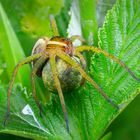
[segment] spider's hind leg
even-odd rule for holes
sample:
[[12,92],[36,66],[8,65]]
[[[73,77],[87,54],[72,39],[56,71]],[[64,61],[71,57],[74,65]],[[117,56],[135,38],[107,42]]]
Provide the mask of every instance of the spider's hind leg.
[[121,66],[126,69],[126,70],[131,76],[131,77],[139,82],[140,82],[140,78],[139,78],[127,67],[128,66],[116,57],[113,55],[112,55],[105,51],[99,48],[92,46],[81,46],[76,48],[75,49],[75,55],[78,53],[80,53],[84,51],[91,51],[97,54],[102,54],[112,60],[117,63]]
[[40,116],[42,116],[42,110],[41,105],[38,99],[37,98],[35,86],[35,77],[38,70],[43,64],[46,60],[48,58],[46,56],[42,56],[38,59],[40,60],[37,60],[37,61],[33,67],[33,69],[31,73],[31,77],[32,87],[33,96],[38,107],[40,112]]
[[119,109],[119,106],[111,100],[108,96],[101,88],[91,77],[90,79],[90,75],[89,77],[84,70],[80,67],[80,65],[73,60],[72,60],[70,56],[67,55],[63,52],[57,52],[57,56],[61,58],[61,59],[65,61],[71,65],[80,72],[81,75],[88,81],[93,85],[91,86],[94,86],[103,97],[113,106],[117,109]]
[[29,63],[39,58],[42,54],[40,53],[38,54],[36,54],[28,57],[23,60],[17,64],[15,68],[13,73],[12,78],[9,84],[7,96],[7,110],[3,124],[5,127],[8,117],[9,119],[10,113],[10,100],[12,89],[14,82],[15,79],[18,71],[20,68],[21,67],[25,64]]
[[55,54],[54,56],[53,54],[50,58],[50,63],[51,67],[54,80],[56,88],[58,91],[59,96],[61,104],[62,109],[64,114],[64,118],[66,123],[67,130],[69,133],[69,127],[68,118],[67,111],[65,105],[65,103],[62,91],[60,83],[58,76],[58,72],[56,66]]

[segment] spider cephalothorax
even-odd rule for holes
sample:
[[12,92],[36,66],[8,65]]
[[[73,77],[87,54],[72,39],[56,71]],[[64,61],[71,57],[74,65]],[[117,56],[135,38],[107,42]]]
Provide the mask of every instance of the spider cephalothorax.
[[63,51],[67,54],[71,56],[73,56],[73,50],[74,52],[73,48],[74,50],[72,42],[69,38],[65,38],[58,36],[54,36],[56,37],[52,37],[49,41],[46,48],[47,49],[52,47],[52,48],[56,47],[57,48],[61,47],[59,48],[63,50],[61,51]]
[[[72,82],[77,79],[72,77],[74,77],[73,73],[77,72],[78,76],[77,80],[75,85],[80,84],[82,80],[82,78],[88,81],[91,85],[95,87],[102,96],[113,106],[119,110],[119,106],[111,100],[101,87],[85,72],[84,68],[86,64],[86,62],[82,54],[82,52],[86,51],[90,51],[95,53],[98,54],[102,54],[122,66],[133,78],[139,82],[140,82],[140,79],[136,77],[126,65],[120,60],[114,56],[99,48],[92,46],[81,46],[74,48],[71,40],[78,39],[83,40],[78,36],[73,36],[69,39],[67,38],[59,37],[59,35],[55,21],[53,17],[51,17],[51,25],[52,25],[55,36],[50,39],[46,37],[38,40],[33,49],[32,53],[33,54],[22,61],[18,63],[14,70],[10,84],[8,89],[7,108],[6,119],[5,117],[4,126],[10,113],[10,98],[13,84],[17,73],[20,67],[28,63],[33,62],[33,67],[31,75],[32,88],[33,96],[39,108],[41,114],[41,108],[38,100],[36,95],[35,82],[35,75],[42,76],[45,85],[52,86],[52,91],[57,90],[64,115],[64,120],[65,118],[66,126],[69,133],[69,127],[67,111],[65,105],[64,97],[63,96],[62,89],[64,90],[71,86],[73,87]],[[69,73],[72,73],[69,78]],[[53,84],[50,83],[53,82]]]

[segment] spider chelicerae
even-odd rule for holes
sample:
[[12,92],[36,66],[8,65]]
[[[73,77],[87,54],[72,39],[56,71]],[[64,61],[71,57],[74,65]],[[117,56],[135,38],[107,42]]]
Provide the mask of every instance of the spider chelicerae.
[[[60,37],[58,31],[57,26],[55,20],[53,16],[50,16],[50,18],[52,29],[54,33],[54,37],[51,38],[45,37],[38,40],[35,45],[32,52],[32,55],[19,62],[15,68],[9,85],[7,99],[7,112],[4,122],[4,126],[10,114],[10,98],[13,84],[17,73],[20,67],[24,65],[25,64],[32,62],[33,69],[32,70],[31,74],[32,90],[33,96],[36,102],[41,114],[41,107],[36,95],[35,82],[35,75],[42,76],[44,83],[51,87],[52,85],[52,90],[57,90],[59,96],[62,109],[64,116],[65,121],[66,123],[66,127],[69,133],[69,127],[67,111],[65,105],[64,97],[63,96],[62,89],[66,89],[64,88],[71,86],[72,82],[73,78],[75,81],[75,78],[71,77],[74,75],[70,74],[69,79],[65,78],[69,72],[70,73],[74,71],[78,71],[78,77],[76,83],[80,85],[86,80],[93,86],[97,89],[100,94],[113,106],[117,109],[119,109],[119,106],[112,101],[108,96],[100,87],[85,71],[86,62],[82,54],[82,52],[86,51],[90,51],[97,54],[102,54],[114,61],[126,69],[126,70],[133,78],[139,82],[140,82],[140,79],[136,77],[126,65],[120,60],[114,56],[99,48],[92,46],[86,46],[73,47],[72,41],[76,39],[83,40],[80,36],[75,35],[70,38],[66,38]],[[52,74],[54,85],[50,84],[51,79],[48,78],[49,74],[50,73],[45,73],[49,71],[50,69]],[[59,62],[61,61],[65,67],[61,67],[61,63],[60,64],[62,71],[59,70],[58,65],[58,60]],[[63,73],[64,76],[60,76],[60,73]],[[73,84],[72,88],[77,85]],[[75,57],[79,59],[79,61],[76,60]]]

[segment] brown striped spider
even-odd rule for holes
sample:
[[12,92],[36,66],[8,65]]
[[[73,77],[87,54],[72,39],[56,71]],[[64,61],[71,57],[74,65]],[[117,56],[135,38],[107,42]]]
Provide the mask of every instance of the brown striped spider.
[[[65,89],[65,86],[63,87],[60,86],[65,84],[59,84],[61,83],[65,83],[67,88],[68,87],[72,85],[71,79],[75,79],[74,78],[70,76],[68,80],[63,78],[67,76],[67,73],[70,69],[70,72],[75,71],[77,71],[80,75],[77,81],[77,83],[81,83],[84,79],[88,81],[92,86],[96,88],[101,95],[113,106],[117,109],[119,109],[119,106],[112,101],[108,96],[92,78],[85,72],[84,68],[86,64],[86,62],[82,54],[81,53],[85,51],[90,51],[97,54],[102,54],[114,61],[126,69],[126,70],[133,78],[139,82],[140,82],[140,79],[136,77],[126,65],[120,60],[114,56],[99,48],[92,46],[81,46],[74,48],[72,42],[72,40],[77,39],[81,40],[82,39],[78,36],[73,36],[70,38],[66,38],[60,37],[58,31],[56,23],[52,15],[51,17],[51,25],[55,36],[51,38],[44,37],[44,38],[38,40],[33,49],[32,55],[19,62],[15,68],[9,85],[7,99],[7,110],[6,117],[4,123],[5,126],[6,121],[10,114],[10,98],[13,84],[17,73],[20,67],[31,62],[33,62],[33,68],[31,73],[32,89],[33,96],[41,113],[41,108],[38,100],[36,95],[35,84],[35,77],[36,75],[41,76],[44,82],[44,84],[48,83],[48,85],[53,87],[53,86],[50,82],[45,75],[49,76],[50,75],[45,73],[49,71],[51,71],[53,79],[54,85],[55,90],[57,90],[59,96],[66,125],[68,131],[69,133],[69,127],[67,111],[65,105],[64,97],[63,96],[62,89]],[[58,62],[60,61],[63,63],[65,63],[65,67],[62,67],[62,71],[60,71],[58,67]],[[75,57],[79,58],[80,62],[73,58]],[[59,74],[63,72],[64,76],[64,77]],[[71,86],[73,87],[76,85]],[[61,63],[60,66],[61,67]]]

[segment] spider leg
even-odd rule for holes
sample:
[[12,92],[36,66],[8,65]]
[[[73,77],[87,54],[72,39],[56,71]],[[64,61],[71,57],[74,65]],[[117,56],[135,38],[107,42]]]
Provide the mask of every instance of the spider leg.
[[73,35],[69,38],[73,41],[72,42],[76,40],[77,39],[81,41],[81,42],[85,42],[85,39],[83,38],[79,35]]
[[64,118],[66,123],[67,130],[69,133],[69,129],[68,116],[67,111],[65,105],[65,103],[62,91],[60,83],[58,76],[58,72],[56,66],[55,55],[52,55],[50,58],[50,63],[51,67],[54,80],[56,88],[57,88],[60,100],[62,109],[64,114]]
[[29,63],[34,60],[38,59],[42,54],[43,53],[38,53],[40,54],[36,54],[28,57],[23,60],[17,64],[15,68],[13,73],[12,78],[9,84],[7,96],[7,110],[5,118],[4,123],[3,123],[5,127],[5,125],[7,120],[10,115],[10,98],[11,94],[14,81],[16,77],[18,71],[20,67],[24,65],[25,64]]
[[32,91],[33,95],[33,96],[35,100],[40,112],[40,116],[42,116],[42,110],[41,105],[38,99],[37,98],[35,86],[35,78],[37,71],[42,65],[46,60],[48,58],[45,56],[46,57],[42,56],[37,60],[37,61],[33,67],[31,74]]
[[132,77],[133,78],[139,82],[140,82],[140,78],[136,77],[134,73],[125,65],[127,64],[125,64],[120,60],[116,57],[103,50],[99,48],[95,47],[91,46],[93,47],[89,46],[82,46],[75,48],[75,54],[85,51],[90,51],[94,52],[98,54],[100,54],[100,53],[105,55],[107,57],[111,59],[122,66],[122,67],[126,69],[126,70]]
[[73,60],[72,60],[70,56],[67,55],[63,52],[57,52],[57,56],[61,58],[61,59],[65,61],[77,69],[85,79],[91,83],[98,91],[111,105],[118,109],[119,109],[118,105],[115,104],[107,95],[95,81],[87,75],[85,71],[80,67],[80,65]]
[[54,15],[50,15],[50,21],[51,25],[54,35],[55,36],[59,36],[59,33],[56,22]]
[[79,58],[82,63],[82,67],[85,71],[86,67],[86,61],[82,54],[77,52],[76,56],[79,57]]

